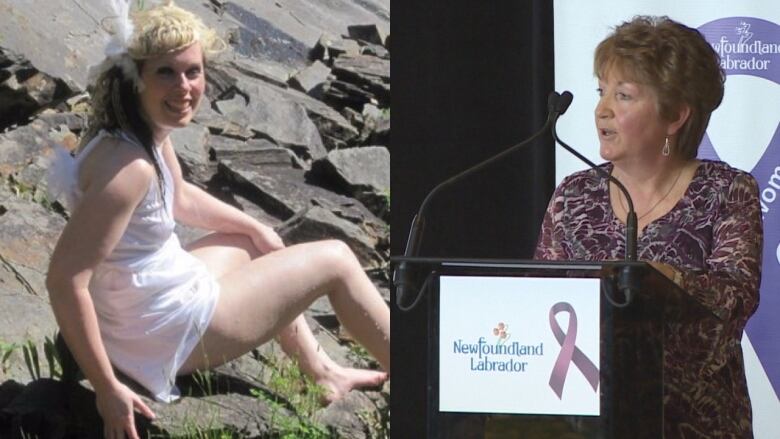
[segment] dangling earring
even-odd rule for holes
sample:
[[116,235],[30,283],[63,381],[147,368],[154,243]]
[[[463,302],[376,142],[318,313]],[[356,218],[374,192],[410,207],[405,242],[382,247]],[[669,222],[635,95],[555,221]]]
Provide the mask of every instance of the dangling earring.
[[666,137],[664,146],[662,150],[662,155],[665,156],[669,156],[670,154],[670,146],[669,139],[670,138]]

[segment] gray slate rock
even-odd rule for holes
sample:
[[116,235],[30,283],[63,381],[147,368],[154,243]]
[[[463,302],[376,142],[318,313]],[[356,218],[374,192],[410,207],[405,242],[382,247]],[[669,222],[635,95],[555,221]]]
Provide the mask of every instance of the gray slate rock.
[[318,159],[325,156],[327,152],[323,144],[317,128],[309,118],[304,108],[296,103],[292,102],[283,95],[277,92],[270,86],[258,82],[244,91],[252,98],[247,102],[243,96],[236,94],[232,99],[216,102],[219,111],[227,120],[241,127],[246,127],[254,133],[254,137],[270,139],[278,145],[289,148],[305,160]]
[[388,196],[390,188],[390,157],[388,149],[380,146],[364,147],[333,151],[329,152],[327,158],[315,162],[312,167],[311,173],[320,177],[334,182],[337,187],[355,197],[379,217],[386,217],[389,212]]
[[288,149],[279,147],[272,142],[266,139],[251,139],[246,141],[242,141],[220,136],[212,139],[210,143],[210,153],[215,161],[224,160],[228,160],[233,161],[238,160],[250,165],[258,166],[269,165],[274,165],[284,167],[290,166],[300,169],[304,168],[304,163],[294,154]]
[[346,39],[330,34],[323,34],[319,39],[311,54],[311,58],[323,61],[327,64],[332,64],[333,60],[343,54],[354,56],[360,54],[360,46],[358,42],[350,39]]
[[377,237],[369,234],[359,226],[336,215],[330,211],[318,206],[314,206],[303,215],[286,224],[281,236],[287,244],[308,242],[326,237],[337,239],[345,242],[353,251],[364,267],[369,268],[383,265],[383,257],[375,250]]
[[[377,392],[351,392],[343,399],[334,403],[317,415],[317,419],[324,424],[331,426],[335,429],[338,438],[351,439],[357,439],[364,438],[372,432],[379,430],[378,426],[382,426],[383,420],[377,416],[377,405],[388,405],[377,393],[372,399],[369,394]],[[389,425],[388,420],[383,421]]]
[[356,197],[366,192],[381,193],[387,194],[390,190],[390,152],[384,146],[363,146],[365,147],[344,149],[329,152],[326,158],[313,163],[311,173],[326,178],[331,178],[338,183],[340,189]]
[[[335,60],[331,70],[339,81],[350,84],[375,99],[379,107],[388,107],[390,100],[390,61],[373,56],[367,55],[362,55],[352,56],[342,55]],[[341,91],[348,91],[348,89],[340,88]],[[358,96],[363,95],[360,92]]]
[[390,147],[390,136],[391,120],[389,108],[383,110],[371,104],[364,105],[362,114],[364,123],[361,132],[360,141],[368,144],[381,145]]
[[262,2],[251,0],[237,0],[226,3],[222,17],[226,21],[239,24],[242,29],[240,37],[245,47],[239,46],[239,53],[251,54],[257,57],[274,59],[289,65],[294,64],[297,55],[301,55],[300,61],[308,60],[308,51],[313,48],[323,33],[337,35],[346,34],[348,26],[357,23],[374,23],[384,32],[389,32],[390,2],[386,0],[371,0],[356,2],[349,0],[331,0],[326,3],[314,0]]
[[385,47],[381,45],[373,44],[367,43],[369,44],[364,44],[361,48],[361,54],[366,55],[374,56],[380,58],[388,60],[390,59],[390,55],[389,51]]
[[65,82],[37,70],[30,62],[19,55],[6,50],[0,47],[0,131],[13,125],[24,123],[32,116],[43,108],[54,106],[71,96],[73,92]]
[[207,146],[209,142],[209,129],[196,123],[192,123],[181,129],[173,130],[170,137],[180,164],[182,168],[182,172],[185,179],[192,179],[200,181],[208,179],[214,173],[213,165],[209,163],[209,156]]
[[350,37],[355,40],[360,40],[364,42],[378,45],[382,45],[387,35],[375,25],[370,24],[368,25],[354,25],[348,26],[348,33]]
[[[248,102],[250,94],[255,87],[262,91],[262,95],[275,96],[270,102],[287,101],[297,104],[303,107],[310,120],[314,123],[327,150],[343,147],[353,142],[359,134],[356,128],[351,125],[336,110],[324,103],[302,92],[289,88],[277,87],[259,79],[243,75],[230,65],[213,65],[209,79],[214,97],[213,101],[225,99],[232,99],[235,94],[240,94]],[[240,121],[232,121],[225,118],[216,117],[212,114],[205,114],[197,119],[208,126],[212,132],[221,132],[231,137],[247,139],[255,135],[246,126],[242,126]],[[259,101],[257,105],[263,104]]]
[[25,194],[18,196],[13,195],[3,186],[0,190],[0,204],[4,213],[0,216],[0,255],[5,269],[13,271],[15,275],[24,285],[24,292],[42,298],[47,297],[45,285],[45,276],[47,272],[50,257],[57,239],[65,223],[61,217],[37,204],[23,198]]
[[312,64],[294,75],[289,81],[290,86],[315,98],[320,98],[322,95],[323,84],[327,81],[330,74],[330,68],[318,60]]

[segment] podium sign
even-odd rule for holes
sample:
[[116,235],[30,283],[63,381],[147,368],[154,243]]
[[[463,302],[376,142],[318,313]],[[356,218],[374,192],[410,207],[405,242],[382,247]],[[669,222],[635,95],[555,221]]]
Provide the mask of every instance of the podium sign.
[[443,276],[439,277],[439,396],[438,405],[441,412],[600,416],[599,372],[600,306],[600,280],[592,278],[550,278],[487,276]]
[[[655,439],[663,436],[664,346],[670,326],[717,318],[655,269],[642,262],[597,262],[400,258],[424,276],[423,288],[427,287],[428,332],[423,336],[431,354],[422,373],[427,376],[426,438],[466,439],[498,437],[544,438],[570,436],[586,439]],[[619,285],[630,282],[638,286],[628,302]]]

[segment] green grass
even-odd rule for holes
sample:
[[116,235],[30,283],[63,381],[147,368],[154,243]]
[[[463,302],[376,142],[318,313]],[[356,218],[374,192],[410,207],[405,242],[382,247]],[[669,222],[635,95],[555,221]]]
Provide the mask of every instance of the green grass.
[[57,209],[53,206],[54,201],[48,199],[47,194],[34,185],[29,185],[16,179],[13,175],[9,175],[7,181],[8,187],[15,196],[22,199],[33,202],[42,206],[46,209],[52,211]]
[[[276,397],[270,397],[258,389],[253,389],[252,394],[268,403],[271,409],[271,415],[270,426],[272,431],[276,431],[280,439],[326,439],[335,437],[329,430],[314,419],[314,415],[322,406],[321,402],[325,395],[325,389],[313,382],[302,373],[296,362],[288,359],[272,359],[268,361],[271,368],[271,376],[268,382],[269,389]],[[293,411],[294,416],[288,416],[283,413],[285,405]],[[288,404],[282,404],[283,400]]]
[[12,343],[0,342],[0,366],[4,374],[8,372],[10,356],[18,349],[22,346],[17,343]]

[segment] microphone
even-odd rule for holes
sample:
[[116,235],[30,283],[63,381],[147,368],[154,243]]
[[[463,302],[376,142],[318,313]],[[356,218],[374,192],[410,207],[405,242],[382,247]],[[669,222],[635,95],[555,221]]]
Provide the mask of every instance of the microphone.
[[[444,189],[474,173],[500,160],[510,154],[534,141],[549,129],[558,115],[565,111],[565,108],[561,110],[562,104],[560,95],[553,91],[548,97],[548,113],[546,121],[540,129],[529,138],[475,165],[464,170],[434,187],[425,197],[412,221],[404,253],[404,258],[415,256],[420,243],[425,226],[425,214],[427,206],[434,196]],[[408,306],[403,306],[404,298],[412,284],[408,277],[409,266],[407,261],[402,260],[397,265],[393,275],[393,283],[396,293],[396,304],[401,311],[409,311],[415,307],[421,296],[421,290],[417,298]],[[568,107],[571,97],[568,102],[562,107]]]
[[[622,183],[602,168],[598,166],[564,142],[558,137],[556,128],[558,119],[566,110],[573,99],[573,95],[568,91],[564,91],[556,101],[556,110],[554,113],[552,124],[552,134],[555,141],[572,154],[595,170],[601,177],[605,178],[614,183],[623,194],[627,200],[628,208],[626,223],[626,229],[625,244],[626,248],[625,259],[626,262],[633,262],[637,260],[637,218],[632,199],[627,190]],[[619,289],[623,290],[626,300],[622,306],[628,305],[634,292],[637,288],[635,281],[636,277],[632,275],[630,266],[626,265],[622,271],[618,283]]]

